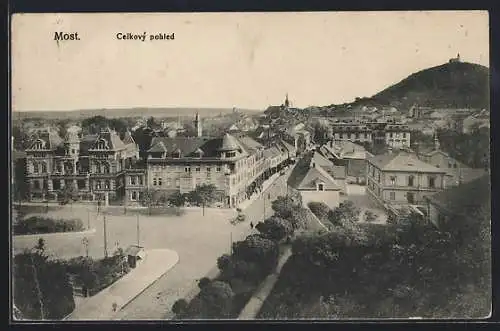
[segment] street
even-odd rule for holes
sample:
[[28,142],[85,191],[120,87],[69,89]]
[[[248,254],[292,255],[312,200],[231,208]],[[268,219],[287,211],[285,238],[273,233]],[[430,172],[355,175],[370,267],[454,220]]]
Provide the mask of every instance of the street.
[[[180,259],[179,263],[172,269],[161,277],[156,282],[127,305],[116,315],[115,319],[133,320],[152,319],[170,319],[173,315],[170,308],[176,300],[183,298],[197,285],[197,280],[203,277],[216,267],[216,260],[220,255],[230,252],[230,233],[227,233],[227,240],[218,251],[213,249],[206,253],[207,246],[197,244],[189,239],[190,234],[188,232],[178,234],[186,237],[182,248],[170,247],[178,252]],[[271,203],[277,196],[286,194],[286,180],[290,171],[284,176],[280,176],[261,196],[245,209],[246,221],[233,227],[232,236],[233,241],[243,240],[251,231],[249,223],[255,224],[263,220],[264,210],[267,218],[272,215]],[[203,253],[203,260],[199,257]],[[205,235],[210,236],[209,231]],[[214,241],[211,245],[217,245]],[[270,195],[271,201],[267,200]],[[226,222],[228,220],[220,220]]]

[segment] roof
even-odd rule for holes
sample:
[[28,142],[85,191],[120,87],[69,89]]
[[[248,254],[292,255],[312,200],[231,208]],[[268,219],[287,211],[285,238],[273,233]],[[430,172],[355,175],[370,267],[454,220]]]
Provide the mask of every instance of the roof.
[[460,215],[458,214],[468,215],[479,208],[485,206],[489,208],[491,203],[491,183],[489,174],[488,174],[474,180],[440,192],[433,195],[428,198],[429,203],[436,205],[447,211],[451,214]]
[[112,150],[121,150],[125,149],[125,145],[116,132],[116,131],[106,128],[99,133],[97,138],[94,142],[90,147],[90,149],[96,149],[98,141],[102,140],[106,141],[107,145],[107,149]]
[[127,247],[127,248],[124,252],[125,255],[137,256],[140,252],[144,250],[144,247],[135,245],[131,245]]
[[238,142],[235,137],[234,137],[228,133],[226,133],[222,139],[222,144],[219,148],[220,151],[229,151],[236,150],[240,149],[240,146]]
[[326,144],[322,146],[322,151],[333,154],[338,157],[342,158],[359,159],[366,159],[374,155],[369,152],[362,146],[358,144],[354,143],[350,141],[342,141],[333,143],[332,141],[330,145]]
[[441,173],[445,173],[446,171],[438,168],[422,161],[417,158],[414,154],[403,151],[398,152],[400,153],[391,154],[387,154],[379,155],[369,158],[368,161],[383,171],[397,171],[420,172]]
[[217,156],[216,150],[220,145],[221,139],[204,137],[154,137],[151,142],[149,152],[163,152],[172,153],[177,151],[181,151],[181,156],[186,157],[191,156],[195,156],[196,152],[199,148],[203,151],[205,156]]
[[317,183],[324,183],[324,190],[339,190],[341,189],[334,179],[323,167],[318,164],[311,166],[311,161],[313,157],[313,153],[309,153],[297,163],[288,179],[288,185],[298,190],[316,190]]
[[49,128],[46,129],[42,131],[38,131],[33,134],[31,138],[31,144],[29,149],[31,149],[32,145],[38,140],[42,140],[44,144],[44,149],[50,150],[54,150],[56,149],[63,144],[63,140],[58,134],[58,133],[53,130]]
[[130,144],[134,144],[135,146],[135,141],[132,136],[130,131],[128,129],[125,133],[123,141],[123,143],[127,145]]

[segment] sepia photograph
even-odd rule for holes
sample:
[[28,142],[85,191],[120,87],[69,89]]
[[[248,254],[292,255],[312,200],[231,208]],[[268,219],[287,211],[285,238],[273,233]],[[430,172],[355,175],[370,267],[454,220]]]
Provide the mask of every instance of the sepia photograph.
[[10,23],[10,300],[12,322],[250,320],[445,320],[490,318],[492,311],[490,137],[490,43],[488,11],[264,12],[186,13],[63,13],[13,14]]

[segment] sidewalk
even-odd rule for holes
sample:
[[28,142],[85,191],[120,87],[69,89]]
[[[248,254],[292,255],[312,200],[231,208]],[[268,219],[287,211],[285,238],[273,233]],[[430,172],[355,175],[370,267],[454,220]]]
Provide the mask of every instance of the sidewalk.
[[287,246],[285,250],[279,260],[278,265],[274,273],[268,275],[253,295],[241,312],[237,320],[250,320],[255,319],[261,308],[264,302],[271,292],[275,285],[277,281],[282,268],[292,254],[291,246]]
[[[259,193],[255,193],[248,199],[239,204],[238,207],[239,208],[243,211],[247,208],[265,192],[280,176],[280,175],[281,174],[278,173],[274,174],[263,183],[261,192]],[[287,170],[287,174],[288,176],[288,172]]]
[[[87,299],[78,306],[65,320],[110,320],[124,307],[131,301],[156,281],[160,277],[172,268],[178,262],[179,257],[176,252],[166,249],[155,249],[151,250],[147,250],[144,260],[139,263],[137,267],[110,286],[97,294]],[[117,303],[117,310],[113,311],[113,303]]]

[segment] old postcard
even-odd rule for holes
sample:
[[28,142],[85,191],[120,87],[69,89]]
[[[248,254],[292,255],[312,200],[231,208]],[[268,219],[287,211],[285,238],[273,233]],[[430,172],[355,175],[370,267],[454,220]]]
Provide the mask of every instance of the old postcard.
[[281,319],[483,319],[491,315],[491,293],[489,41],[488,12],[477,11],[426,12],[304,12],[298,13],[14,14],[11,21],[11,161],[12,315],[14,321],[151,320],[235,319],[242,320]]

